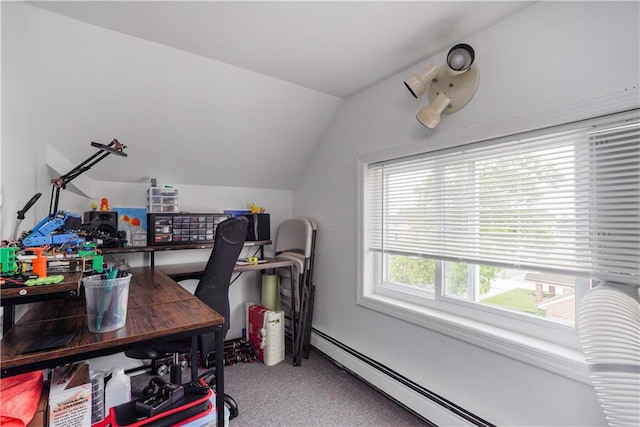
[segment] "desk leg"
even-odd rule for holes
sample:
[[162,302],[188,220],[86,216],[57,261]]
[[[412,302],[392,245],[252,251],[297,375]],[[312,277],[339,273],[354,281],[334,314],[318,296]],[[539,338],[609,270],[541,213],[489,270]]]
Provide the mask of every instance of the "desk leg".
[[308,315],[308,289],[301,279],[302,287],[300,291],[300,308],[298,314],[298,322],[296,339],[297,345],[297,350],[296,359],[299,367],[303,354],[305,339],[306,323]]
[[215,332],[216,347],[215,350],[215,368],[216,398],[217,420],[217,426],[224,426],[224,346],[223,325],[217,325]]
[[14,323],[15,315],[15,305],[8,305],[3,307],[3,327],[2,331],[3,335],[7,333],[12,327]]
[[[292,335],[293,362],[293,366],[299,366],[300,364],[298,347],[299,345],[297,338],[298,321],[296,313],[296,298],[294,274],[294,267],[290,266],[291,299]],[[300,280],[300,274],[298,277],[298,283]]]
[[197,382],[198,380],[198,336],[192,336],[191,341],[191,350],[190,354],[191,364],[191,382]]

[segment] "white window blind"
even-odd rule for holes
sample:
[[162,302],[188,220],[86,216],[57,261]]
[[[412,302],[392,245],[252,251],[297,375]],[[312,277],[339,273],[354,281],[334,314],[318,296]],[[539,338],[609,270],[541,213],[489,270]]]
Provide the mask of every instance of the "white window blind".
[[398,159],[369,165],[367,182],[368,240],[370,250],[393,254],[415,255],[430,258],[554,272],[637,284],[640,270],[640,125],[638,110],[523,135],[469,145],[451,150]]
[[590,133],[592,188],[593,197],[591,210],[593,214],[592,234],[594,262],[593,275],[598,278],[624,282],[631,281],[634,285],[639,283],[640,256],[640,125],[637,119],[606,126],[600,126]]

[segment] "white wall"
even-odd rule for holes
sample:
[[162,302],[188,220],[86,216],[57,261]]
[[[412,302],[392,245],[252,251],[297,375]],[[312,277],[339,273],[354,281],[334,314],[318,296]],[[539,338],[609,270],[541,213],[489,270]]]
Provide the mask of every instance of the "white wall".
[[[294,192],[293,214],[317,217],[319,225],[318,248],[315,281],[317,288],[313,327],[321,331],[496,425],[588,426],[606,424],[592,388],[587,381],[576,381],[505,356],[356,305],[356,198],[356,159],[360,154],[383,150],[407,153],[431,150],[580,118],[586,114],[603,112],[604,102],[614,94],[637,103],[639,71],[639,11],[637,2],[541,2],[466,41],[474,47],[481,74],[480,89],[469,105],[451,116],[444,116],[435,132],[424,128],[415,120],[415,113],[428,101],[411,97],[403,86],[404,78],[424,68],[429,62],[422,63],[348,99]],[[404,402],[435,422],[439,416],[423,404]],[[353,361],[337,352],[340,362],[352,367]],[[444,61],[444,52],[432,60],[438,64]],[[390,385],[386,391],[401,397]]]
[[[0,220],[0,239],[8,238],[13,234],[17,210],[22,208],[27,201],[38,191],[36,182],[38,173],[37,164],[40,154],[31,142],[31,132],[28,125],[29,117],[28,105],[32,95],[32,63],[29,37],[27,31],[26,17],[22,5],[2,2],[2,27],[3,35],[1,41],[2,63],[2,113],[0,149],[0,206],[2,213]],[[29,221],[25,218],[24,224],[28,227]],[[9,32],[11,37],[3,36]]]
[[[275,224],[290,213],[290,193],[280,180],[292,173],[302,150],[292,149],[282,168],[268,164],[271,152],[282,158],[286,147],[268,144],[275,133],[309,131],[310,138],[295,137],[299,146],[313,145],[313,135],[324,131],[324,126],[340,103],[339,99],[252,72],[81,22],[19,2],[2,2],[2,83],[1,198],[0,239],[10,238],[13,231],[17,212],[37,191],[44,194],[22,222],[21,231],[28,230],[49,212],[50,179],[66,172],[97,151],[89,145],[90,141],[108,143],[114,136],[127,145],[128,158],[111,156],[99,163],[61,192],[60,209],[81,213],[101,197],[109,197],[112,206],[142,207],[146,205],[146,190],[150,178],[181,188],[182,209],[203,210],[245,208],[251,201],[265,206]],[[297,125],[279,126],[273,122],[264,127],[246,122],[252,118],[241,106],[245,102],[267,106],[272,102],[283,106],[277,113],[286,124],[289,110],[300,118]],[[223,87],[241,89],[236,98],[210,90],[211,82],[224,82]],[[49,145],[68,162],[53,162],[56,170],[50,170],[51,156],[47,155]],[[73,185],[80,182],[93,200],[73,195]],[[256,98],[242,100],[246,90],[257,90]],[[176,173],[189,175],[185,181],[175,180]],[[125,175],[134,178],[126,184]],[[269,156],[260,153],[269,148]],[[178,155],[190,152],[186,159]]]
[[[45,195],[36,208],[48,204],[50,174],[44,164],[45,145],[50,145],[75,166],[96,151],[88,143],[95,141],[107,144],[114,138],[127,145],[128,161],[124,164],[109,157],[83,175],[100,181],[146,183],[153,176],[165,183],[199,185],[291,189],[320,138],[341,104],[342,99],[244,69],[79,21],[20,2],[1,2],[6,15],[2,26],[3,102],[2,190],[5,194],[2,221],[4,238],[13,226],[16,211],[38,190]],[[40,216],[48,211],[46,207],[30,213],[27,222],[35,212]]]
[[[146,207],[146,192],[150,177],[157,177],[160,185],[172,185],[179,189],[180,209],[193,212],[221,212],[226,209],[246,209],[251,202],[263,206],[270,215],[273,238],[278,223],[291,216],[291,190],[271,189],[267,185],[276,181],[254,178],[253,186],[201,185],[171,181],[172,168],[207,174],[220,173],[220,168],[198,169],[190,163],[181,162],[167,153],[168,167],[155,165],[153,156],[145,154],[144,145],[135,147],[135,139],[147,141],[162,132],[162,123],[170,121],[175,110],[186,110],[205,106],[198,104],[203,74],[217,67],[223,68],[221,79],[230,71],[224,65],[208,63],[202,58],[81,23],[17,2],[2,2],[2,154],[0,239],[11,238],[16,220],[16,213],[37,191],[44,194],[27,214],[20,231],[28,230],[49,213],[50,178],[61,175],[96,151],[88,145],[90,141],[108,142],[111,138],[126,134],[122,142],[131,140],[128,158],[110,156],[93,168],[112,175],[113,181],[97,181],[85,173],[60,194],[60,208],[81,215],[103,197],[108,197],[111,207]],[[135,89],[135,83],[128,86],[136,96],[135,100],[113,95],[121,93],[123,81],[111,76],[102,77],[99,87],[88,77],[80,82],[73,78],[65,79],[63,69],[76,73],[75,65],[95,66],[83,51],[67,44],[56,45],[58,57],[48,50],[47,30],[53,39],[74,32],[80,44],[87,39],[104,41],[91,45],[94,55],[107,63],[124,55],[137,58],[135,63],[126,63],[127,72],[137,76],[153,75],[158,72],[159,60],[171,64],[173,72],[182,76],[181,93],[172,95],[177,102],[168,111]],[[260,300],[259,272],[242,273],[230,290],[232,304],[229,338],[239,338],[244,322],[244,302]],[[243,78],[254,77],[275,92],[284,85],[281,101],[288,103],[286,97],[325,97],[299,87],[238,69]],[[210,253],[205,250],[163,252],[156,256],[156,264],[205,261]],[[66,152],[58,152],[67,162],[52,161],[46,146],[59,139],[76,141]],[[245,172],[255,172],[256,166],[236,167],[232,161],[223,165],[231,180],[243,181]],[[206,153],[194,153],[194,164],[221,156],[224,150],[212,143]],[[134,183],[115,182],[127,171],[137,171],[150,166],[139,176],[148,178]],[[327,97],[320,121],[326,120],[337,103],[335,98]],[[175,88],[162,84],[152,89],[156,96],[171,95]],[[140,254],[125,256],[134,267],[149,261]],[[182,124],[182,136],[189,140],[199,137],[191,127]],[[174,150],[189,150],[189,144],[176,138]],[[77,195],[72,185],[79,182],[90,197]],[[244,156],[251,154],[239,146],[234,147],[236,154]],[[278,171],[263,165],[262,171],[278,175]],[[108,368],[112,361],[106,360],[97,369]],[[89,111],[92,105],[100,110],[100,114]],[[133,105],[139,103],[144,107],[142,112]],[[18,318],[26,307],[17,308]],[[83,107],[76,102],[79,98],[86,102]],[[253,254],[255,249],[245,249],[246,254]],[[154,145],[145,148],[153,153]],[[194,288],[191,280],[186,287]],[[94,98],[100,105],[90,103]],[[216,81],[216,74],[208,78]],[[52,162],[56,170],[49,170]],[[243,111],[233,113],[242,116]]]

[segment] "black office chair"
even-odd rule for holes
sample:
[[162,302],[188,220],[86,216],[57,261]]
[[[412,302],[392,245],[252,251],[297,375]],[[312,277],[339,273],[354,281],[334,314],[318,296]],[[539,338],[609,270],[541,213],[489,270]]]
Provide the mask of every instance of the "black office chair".
[[[223,336],[225,336],[229,328],[230,307],[228,293],[232,274],[237,260],[243,247],[247,233],[248,221],[246,217],[241,216],[228,219],[218,224],[215,233],[214,246],[204,271],[194,293],[201,300],[224,317]],[[137,359],[156,359],[173,353],[173,363],[171,367],[171,382],[181,383],[182,374],[179,359],[179,354],[191,352],[191,339],[186,339],[157,344],[150,348],[138,348],[124,352],[126,356]],[[206,364],[207,355],[215,349],[215,332],[198,336],[198,347],[202,361]],[[226,395],[225,400],[229,402]]]

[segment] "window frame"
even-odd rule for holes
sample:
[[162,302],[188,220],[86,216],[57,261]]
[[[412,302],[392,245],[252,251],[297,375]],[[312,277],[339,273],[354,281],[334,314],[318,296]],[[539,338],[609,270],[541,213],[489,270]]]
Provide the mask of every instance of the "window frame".
[[[477,321],[495,328],[501,328],[513,333],[523,333],[528,336],[551,342],[558,345],[566,345],[578,351],[580,347],[576,330],[572,326],[546,319],[478,303],[467,298],[445,295],[444,265],[446,261],[436,261],[436,277],[433,291],[413,289],[408,286],[394,283],[384,280],[376,281],[373,285],[373,294],[399,300],[417,307],[424,307],[464,318],[470,321]],[[582,293],[575,292],[577,296],[586,291],[589,285],[587,279],[580,279],[575,280],[584,280]],[[470,269],[479,267],[469,264]],[[382,253],[373,256],[385,257]]]
[[[556,324],[547,320],[516,314],[516,322],[525,322],[524,332],[485,320],[477,314],[487,308],[477,304],[468,311],[470,302],[449,300],[436,306],[428,301],[417,301],[412,293],[406,298],[394,298],[393,293],[378,292],[375,288],[375,283],[366,267],[372,261],[373,253],[364,253],[369,244],[364,225],[368,221],[366,207],[368,202],[365,192],[366,176],[369,164],[397,158],[415,155],[428,150],[414,144],[407,147],[394,147],[389,149],[361,155],[356,159],[357,209],[358,226],[357,233],[357,304],[384,314],[470,343],[588,384],[588,374],[575,328]],[[459,134],[460,146],[480,139],[485,140],[501,138],[508,133],[512,135],[539,131],[544,132],[546,128],[559,126],[563,123],[550,121],[554,111],[550,109],[549,114],[533,115],[527,128],[516,129],[524,123],[514,123],[515,130],[506,126],[499,135],[494,128],[483,138],[475,138],[471,132]],[[627,97],[618,98],[612,97],[606,102],[597,106],[588,102],[576,110],[576,115],[569,120],[566,116],[559,116],[569,123],[638,108],[638,102]],[[437,277],[434,295],[442,291],[439,278]],[[584,291],[576,289],[576,311],[579,304],[580,296]],[[505,312],[500,315],[512,321],[512,313]],[[455,148],[455,145],[445,146],[441,143],[433,148]]]

